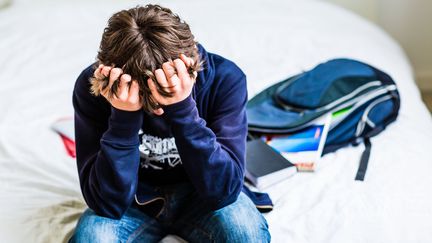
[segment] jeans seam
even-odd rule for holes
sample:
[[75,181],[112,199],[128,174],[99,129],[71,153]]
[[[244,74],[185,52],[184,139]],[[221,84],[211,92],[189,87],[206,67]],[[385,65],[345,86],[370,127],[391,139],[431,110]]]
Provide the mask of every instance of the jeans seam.
[[[151,226],[152,226],[156,223],[154,222],[149,222],[151,223],[145,222],[143,223],[135,230],[128,236],[126,243],[131,242],[131,240],[136,238],[136,236],[138,236],[143,231]],[[146,227],[142,227],[145,225],[146,225]]]

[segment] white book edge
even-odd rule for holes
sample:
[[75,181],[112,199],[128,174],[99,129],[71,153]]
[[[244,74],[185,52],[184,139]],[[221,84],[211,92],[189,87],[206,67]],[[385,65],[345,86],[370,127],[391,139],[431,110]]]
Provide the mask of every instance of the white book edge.
[[297,172],[296,166],[290,166],[290,167],[271,173],[257,178],[257,186],[256,186],[259,190],[263,190],[277,183],[285,180],[289,178]]
[[326,117],[325,116],[325,121],[324,126],[320,140],[317,152],[317,157],[315,161],[316,163],[322,156],[323,148],[324,148],[327,137],[328,132],[331,124],[332,113],[328,113]]

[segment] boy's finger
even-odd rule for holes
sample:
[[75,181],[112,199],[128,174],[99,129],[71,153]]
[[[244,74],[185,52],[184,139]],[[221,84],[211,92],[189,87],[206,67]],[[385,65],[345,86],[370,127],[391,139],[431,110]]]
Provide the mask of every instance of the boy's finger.
[[191,78],[190,77],[190,76],[185,65],[184,61],[183,61],[180,59],[175,59],[174,61],[175,69],[176,67],[178,77],[184,82]]
[[171,61],[163,63],[162,68],[165,74],[169,86],[172,86],[171,82],[170,84],[171,79],[176,73],[177,72],[175,68],[174,63]]
[[162,87],[167,88],[171,86],[169,84],[167,78],[163,70],[162,69],[159,69],[155,70],[155,76],[157,81]]
[[126,74],[122,74],[120,78],[118,94],[119,94],[119,98],[123,100],[126,100],[129,95],[129,88],[128,84],[131,80],[131,79],[130,75]]
[[120,81],[126,84],[130,82],[132,80],[130,75],[128,74],[122,74],[120,78]]
[[180,54],[180,57],[181,59],[186,65],[188,67],[192,66],[194,63],[193,59],[189,57],[188,57],[184,54]]
[[103,67],[101,72],[104,77],[102,78],[109,77],[110,71],[110,70],[113,68],[109,66],[105,66]]
[[176,71],[171,59],[169,61],[162,64],[162,68],[164,72],[168,74],[172,74],[176,72]]
[[104,66],[105,65],[101,64],[95,69],[94,73],[94,77],[97,79],[102,80],[104,77],[101,72],[102,72],[102,70]]
[[121,74],[122,74],[122,70],[119,68],[112,68],[109,75],[109,88],[111,89],[112,86],[117,79],[118,81]]
[[128,87],[128,83],[132,81],[132,79],[130,75],[126,74],[122,74],[120,77],[119,87],[121,88],[124,87]]
[[137,81],[135,79],[133,82],[132,80],[131,86],[128,93],[129,97],[129,101],[136,102],[138,102],[140,98],[139,95],[139,86]]
[[151,92],[152,96],[155,100],[157,102],[161,105],[163,105],[163,99],[157,90],[156,86],[153,81],[153,80],[149,78],[147,81],[149,88]]

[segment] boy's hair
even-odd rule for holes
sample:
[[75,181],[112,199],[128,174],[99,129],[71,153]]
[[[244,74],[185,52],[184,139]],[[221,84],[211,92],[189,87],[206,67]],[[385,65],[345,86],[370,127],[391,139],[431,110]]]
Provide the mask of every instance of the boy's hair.
[[[152,99],[150,90],[147,83],[148,78],[151,78],[155,84],[160,94],[167,97],[172,96],[170,92],[165,91],[156,80],[154,73],[155,70],[161,67],[163,63],[180,57],[182,53],[194,60],[194,64],[188,70],[189,74],[193,77],[195,72],[199,71],[202,65],[194,37],[190,30],[189,25],[181,19],[169,9],[156,5],[139,6],[116,13],[109,19],[108,24],[103,33],[99,51],[97,57],[97,65],[101,64],[118,67],[122,69],[124,73],[131,75],[132,79],[137,80],[140,88],[139,93],[144,110],[149,111],[159,108],[157,102]],[[91,78],[91,92],[95,95],[100,95],[100,90],[107,87],[109,82],[107,78],[103,80]],[[115,95],[118,88],[118,81],[116,81],[109,92],[109,96]]]

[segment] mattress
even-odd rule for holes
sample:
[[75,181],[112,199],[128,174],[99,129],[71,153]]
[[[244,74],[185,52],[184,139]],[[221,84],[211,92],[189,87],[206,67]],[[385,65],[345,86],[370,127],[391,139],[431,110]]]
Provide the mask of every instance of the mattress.
[[[430,174],[432,167],[432,119],[421,99],[413,78],[413,72],[409,61],[401,48],[389,35],[373,24],[341,8],[319,1],[308,0],[248,1],[167,1],[158,2],[176,12],[188,22],[197,40],[209,51],[225,56],[239,65],[247,75],[249,97],[269,86],[292,75],[310,69],[317,64],[333,58],[346,57],[366,62],[390,74],[397,83],[401,97],[400,117],[382,133],[372,139],[373,146],[368,169],[364,183],[354,180],[363,146],[348,147],[326,155],[319,162],[315,173],[300,173],[267,190],[275,204],[274,211],[266,214],[273,242],[432,242],[432,178]],[[68,239],[80,215],[86,206],[81,195],[75,161],[66,152],[60,137],[51,129],[51,125],[59,119],[73,116],[71,97],[74,82],[81,70],[94,61],[102,32],[109,15],[121,9],[145,3],[147,1],[92,1],[16,0],[8,7],[0,11],[0,242],[62,242]]]

